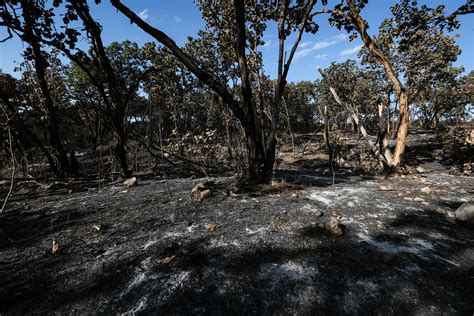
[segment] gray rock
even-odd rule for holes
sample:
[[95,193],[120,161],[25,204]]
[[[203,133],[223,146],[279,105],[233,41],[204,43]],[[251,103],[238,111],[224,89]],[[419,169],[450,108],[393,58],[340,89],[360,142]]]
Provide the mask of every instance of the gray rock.
[[455,217],[457,221],[469,223],[474,224],[474,201],[470,201],[466,202],[459,207],[455,212]]

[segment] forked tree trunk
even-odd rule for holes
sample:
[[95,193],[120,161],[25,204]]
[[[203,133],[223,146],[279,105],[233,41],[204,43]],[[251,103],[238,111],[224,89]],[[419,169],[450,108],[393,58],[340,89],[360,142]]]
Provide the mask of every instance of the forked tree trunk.
[[399,98],[399,119],[396,136],[396,143],[392,162],[395,168],[398,167],[401,161],[401,157],[405,149],[409,121],[408,102],[408,94],[406,89],[397,76],[390,62],[380,49],[377,46],[367,32],[367,23],[360,17],[353,0],[347,0],[350,10],[349,14],[361,37],[365,45],[373,56],[381,63],[394,87],[395,91]]

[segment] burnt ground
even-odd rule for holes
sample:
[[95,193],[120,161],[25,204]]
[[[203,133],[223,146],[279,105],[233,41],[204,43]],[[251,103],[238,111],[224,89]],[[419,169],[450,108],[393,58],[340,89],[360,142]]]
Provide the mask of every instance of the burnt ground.
[[[19,182],[6,210],[0,217],[0,314],[47,313],[109,314],[113,313],[230,314],[441,314],[473,315],[474,308],[474,230],[453,221],[453,211],[463,202],[473,198],[474,181],[472,177],[451,174],[447,168],[435,160],[426,158],[428,148],[423,148],[424,154],[415,155],[425,169],[424,173],[388,179],[378,175],[364,176],[338,172],[333,186],[331,176],[321,176],[323,171],[299,169],[295,172],[280,172],[277,177],[286,181],[266,188],[263,192],[250,192],[227,196],[220,189],[233,179],[224,177],[211,179],[220,184],[212,197],[199,202],[190,195],[191,187],[204,179],[162,179],[138,177],[140,185],[124,190],[120,183],[99,185],[91,181],[57,184],[41,194],[27,188],[31,181]],[[333,214],[341,215],[346,234],[335,238],[323,227]],[[59,246],[57,252],[51,253],[53,239]],[[411,156],[415,149],[413,145],[407,152]]]

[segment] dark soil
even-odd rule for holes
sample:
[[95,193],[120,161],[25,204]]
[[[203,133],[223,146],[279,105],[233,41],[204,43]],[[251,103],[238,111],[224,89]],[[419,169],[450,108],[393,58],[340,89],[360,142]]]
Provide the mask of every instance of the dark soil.
[[[43,192],[32,189],[32,181],[19,182],[6,210],[0,217],[0,314],[42,313],[113,314],[117,313],[206,314],[454,314],[473,315],[474,308],[474,230],[454,222],[452,212],[463,202],[473,198],[474,178],[449,173],[445,166],[420,154],[425,173],[387,179],[381,176],[354,176],[348,173],[337,174],[333,185],[331,175],[319,176],[317,171],[280,172],[278,176],[287,182],[268,186],[264,191],[226,195],[222,190],[233,178],[213,178],[217,185],[213,196],[200,202],[191,197],[192,186],[203,179],[179,179],[167,180],[139,177],[139,186],[123,190],[120,183],[101,186],[91,181],[59,183]],[[346,233],[341,237],[333,237],[325,226],[333,214],[341,214]],[[52,254],[53,239],[60,247]],[[407,153],[413,156],[414,147]]]

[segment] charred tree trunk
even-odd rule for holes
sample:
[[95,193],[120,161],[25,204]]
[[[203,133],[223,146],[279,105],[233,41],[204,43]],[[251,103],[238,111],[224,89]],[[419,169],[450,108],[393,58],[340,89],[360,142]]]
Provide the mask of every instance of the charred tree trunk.
[[[276,141],[276,132],[278,124],[280,98],[286,83],[285,79],[310,14],[316,0],[307,0],[307,9],[300,25],[298,34],[287,61],[283,64],[283,46],[281,45],[280,53],[281,57],[279,64],[279,78],[274,100],[272,118],[272,125],[266,145],[262,143],[260,120],[258,119],[255,98],[253,97],[246,57],[245,10],[245,0],[234,0],[236,37],[234,42],[236,55],[238,60],[242,90],[242,101],[237,101],[224,85],[208,71],[199,66],[197,62],[180,48],[176,44],[169,36],[160,30],[153,27],[142,19],[119,0],[110,0],[111,4],[131,20],[135,24],[162,44],[200,80],[220,96],[224,102],[232,111],[244,128],[248,153],[248,168],[246,176],[253,180],[259,180],[266,177],[272,170],[275,161]],[[279,23],[279,32],[280,44],[286,39],[286,32],[282,32],[287,13],[285,8],[281,13],[283,23]],[[286,8],[290,1],[281,1],[281,5]]]
[[284,99],[283,97],[282,102],[284,106],[287,120],[288,127],[288,131],[291,141],[293,156],[296,156],[295,144],[294,140],[294,136],[293,131],[291,125],[291,119],[287,104],[285,98]]
[[35,71],[43,98],[44,107],[48,118],[47,125],[48,135],[50,143],[53,148],[60,167],[57,173],[58,176],[63,176],[70,173],[70,165],[67,153],[63,146],[60,136],[58,119],[55,105],[51,95],[46,77],[46,73],[47,63],[42,53],[40,44],[34,39],[34,17],[30,11],[32,7],[32,2],[25,0],[21,1],[23,15],[25,22],[25,29],[24,40],[31,46],[33,53]]
[[437,113],[434,114],[434,115],[432,127],[434,128],[432,129],[437,129],[439,125],[440,115]]
[[114,122],[116,142],[114,150],[116,156],[119,161],[122,171],[124,178],[128,178],[132,176],[132,172],[129,167],[128,162],[126,144],[127,146],[127,135],[125,131],[124,125],[121,119]]

